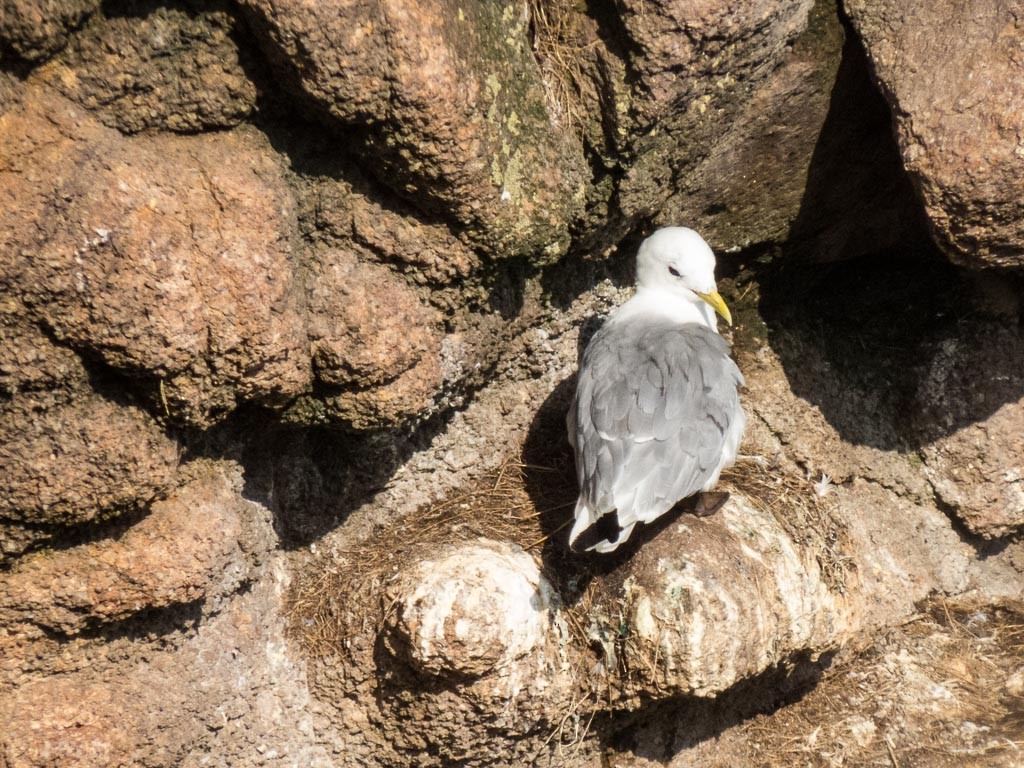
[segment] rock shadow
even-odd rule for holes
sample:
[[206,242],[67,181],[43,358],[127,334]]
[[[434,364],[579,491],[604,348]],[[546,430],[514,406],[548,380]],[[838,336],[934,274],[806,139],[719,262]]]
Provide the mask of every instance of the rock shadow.
[[722,733],[759,715],[769,714],[784,706],[797,702],[814,689],[831,664],[835,653],[828,653],[814,661],[807,655],[801,655],[737,684],[712,698],[682,697],[656,701],[631,712],[612,715],[598,730],[604,747],[662,764],[669,764],[678,753],[719,737]]
[[444,430],[454,412],[449,410],[413,427],[361,432],[348,430],[339,425],[301,426],[281,422],[274,414],[243,412],[233,418],[233,424],[222,427],[222,435],[206,434],[199,436],[206,446],[197,453],[236,458],[243,465],[245,482],[243,496],[268,508],[282,548],[292,550],[306,547],[341,525],[352,512],[371,501],[374,495],[385,488],[391,477],[414,453],[425,448],[438,433]]
[[[817,407],[846,442],[909,453],[968,424],[984,420],[1004,404],[1024,397],[1024,375],[1019,370],[1024,352],[1021,308],[1024,286],[1020,275],[974,272],[952,265],[933,243],[923,208],[903,167],[888,106],[872,82],[865,54],[854,31],[846,24],[847,36],[826,119],[813,153],[804,197],[779,261],[759,276],[761,295],[759,310],[768,328],[768,342],[780,358],[794,392]],[[968,398],[953,402],[935,403],[934,380],[953,375]],[[1003,357],[971,348],[991,346],[996,338],[1011,351]],[[950,356],[950,344],[963,349]],[[983,363],[989,370],[971,370]]]

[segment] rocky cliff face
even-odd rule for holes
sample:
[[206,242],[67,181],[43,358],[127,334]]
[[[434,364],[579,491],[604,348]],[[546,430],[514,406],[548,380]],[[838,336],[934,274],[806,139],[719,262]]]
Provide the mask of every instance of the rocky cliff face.
[[[1024,10],[1014,4],[812,2],[447,2],[241,0],[233,2],[0,0],[0,724],[0,766],[135,765],[561,765],[646,765],[644,743],[671,738],[666,707],[712,699],[723,703],[708,734],[734,726],[742,693],[796,679],[908,616],[928,594],[970,595],[979,606],[1024,597],[1024,347],[1022,315],[1024,140]],[[675,515],[616,558],[573,558],[563,543],[575,489],[563,422],[578,354],[598,317],[627,296],[634,247],[648,230],[672,223],[700,229],[719,255],[720,285],[735,312],[734,353],[747,379],[748,461],[725,478],[732,501],[714,518]],[[706,746],[675,737],[662,762],[706,759]]]

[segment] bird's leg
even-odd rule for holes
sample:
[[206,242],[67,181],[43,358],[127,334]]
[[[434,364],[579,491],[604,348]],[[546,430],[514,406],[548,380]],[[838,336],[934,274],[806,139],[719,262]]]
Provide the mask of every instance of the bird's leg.
[[710,516],[721,509],[730,498],[729,492],[701,492],[698,497],[698,501],[695,509],[694,514],[700,517]]

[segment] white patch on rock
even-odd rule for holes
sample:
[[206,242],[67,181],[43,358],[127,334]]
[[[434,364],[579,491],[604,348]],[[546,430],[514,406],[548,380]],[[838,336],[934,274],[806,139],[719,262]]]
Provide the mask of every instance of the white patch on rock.
[[399,635],[404,635],[411,663],[422,671],[438,674],[454,672],[477,675],[502,667],[527,654],[546,638],[550,625],[550,588],[532,556],[510,545],[481,540],[464,546],[438,560],[420,563],[410,578],[411,591],[400,599]]

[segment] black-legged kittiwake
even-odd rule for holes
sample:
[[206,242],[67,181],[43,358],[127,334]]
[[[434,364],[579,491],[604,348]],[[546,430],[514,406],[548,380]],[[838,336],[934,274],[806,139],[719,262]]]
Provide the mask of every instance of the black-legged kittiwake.
[[717,329],[716,312],[731,324],[731,315],[715,286],[715,255],[701,236],[689,228],[673,227],[656,231],[642,243],[637,255],[635,296],[612,313],[587,346],[580,365],[576,394],[567,418],[569,437],[574,449],[580,493],[569,543],[576,550],[612,551],[628,538],[637,522],[649,523],[686,497],[712,489],[724,468],[734,463],[746,420],[737,393],[744,380]]

